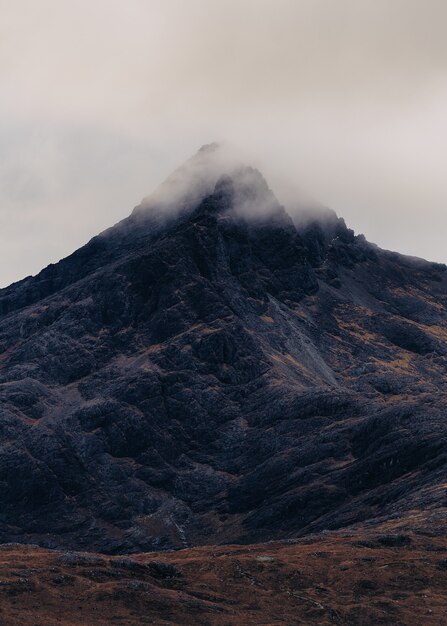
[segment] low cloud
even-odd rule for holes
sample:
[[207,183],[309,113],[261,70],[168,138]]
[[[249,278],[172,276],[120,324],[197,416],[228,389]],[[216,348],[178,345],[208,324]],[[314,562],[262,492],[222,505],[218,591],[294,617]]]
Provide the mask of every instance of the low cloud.
[[382,246],[446,262],[447,196],[444,167],[447,157],[447,40],[444,33],[447,16],[447,4],[442,0],[276,0],[130,0],[126,3],[116,0],[0,0],[0,76],[2,83],[0,111],[0,286],[25,276],[71,252],[90,237],[125,216],[202,144],[223,140],[238,145],[253,166],[261,170],[280,201],[287,205],[307,195],[336,210],[354,228]]

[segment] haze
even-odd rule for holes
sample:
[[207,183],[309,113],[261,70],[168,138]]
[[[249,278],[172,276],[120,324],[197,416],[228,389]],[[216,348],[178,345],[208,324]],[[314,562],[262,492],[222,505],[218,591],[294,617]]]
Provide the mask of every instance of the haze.
[[0,286],[5,286],[72,252],[94,235],[125,216],[171,172],[203,144],[221,139],[239,145],[262,171],[281,201],[288,203],[297,190],[303,190],[344,217],[348,225],[383,247],[443,262],[447,261],[444,242],[447,230],[447,191],[445,168],[447,161],[447,3],[443,0],[128,0],[0,0]]

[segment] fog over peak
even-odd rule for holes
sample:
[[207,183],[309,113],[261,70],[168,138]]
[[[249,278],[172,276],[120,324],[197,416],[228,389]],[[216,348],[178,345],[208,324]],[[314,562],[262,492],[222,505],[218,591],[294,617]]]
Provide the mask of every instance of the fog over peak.
[[202,143],[204,153],[222,152],[209,142],[220,137],[241,149],[244,163],[261,171],[279,202],[291,212],[327,205],[346,220],[348,225],[385,248],[446,262],[447,190],[444,165],[447,160],[447,39],[445,35],[447,4],[441,0],[341,0],[335,3],[328,0],[189,0],[130,0],[124,3],[113,0],[0,0],[0,77],[3,83],[0,104],[0,285],[5,285],[65,256],[100,231],[123,218]]
[[197,152],[178,167],[147,197],[134,209],[133,216],[144,215],[149,212],[157,212],[160,216],[164,215],[168,218],[195,208],[202,200],[214,193],[226,190],[231,196],[231,209],[237,214],[247,219],[262,218],[277,212],[279,203],[261,172],[244,161],[245,156],[236,147],[226,143],[213,142],[200,147]]
[[195,154],[189,158],[172,172],[150,195],[146,197],[133,212],[137,214],[153,207],[168,213],[174,213],[196,204],[207,195],[211,194],[218,180],[221,176],[229,173],[242,165],[237,159],[234,149],[230,149],[228,145],[216,142],[202,145]]

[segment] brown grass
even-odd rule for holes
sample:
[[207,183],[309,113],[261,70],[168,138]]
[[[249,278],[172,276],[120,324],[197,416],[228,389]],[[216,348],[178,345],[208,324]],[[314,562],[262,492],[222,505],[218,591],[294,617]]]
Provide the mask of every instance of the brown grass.
[[[382,624],[440,626],[447,623],[447,539],[411,535],[403,547],[385,547],[382,535],[346,534],[329,534],[294,544],[280,543],[250,546],[204,547],[168,553],[135,555],[123,565],[120,559],[97,555],[97,560],[92,562],[58,552],[20,546],[3,546],[0,552],[0,623],[4,626],[99,626],[145,624],[240,626],[245,625],[320,625],[344,624],[355,626]],[[158,578],[145,565],[153,560],[173,564],[182,575],[172,578]]]

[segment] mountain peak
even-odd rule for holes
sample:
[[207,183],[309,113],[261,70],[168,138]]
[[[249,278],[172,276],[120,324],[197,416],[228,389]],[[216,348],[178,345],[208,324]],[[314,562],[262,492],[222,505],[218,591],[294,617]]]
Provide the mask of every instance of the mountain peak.
[[122,552],[191,546],[208,542],[241,542],[289,538],[333,528],[345,528],[366,520],[369,529],[391,520],[393,528],[419,518],[414,512],[440,511],[446,498],[439,486],[445,479],[445,376],[447,364],[446,272],[431,266],[410,264],[362,241],[330,212],[323,224],[308,222],[296,228],[258,170],[243,165],[225,150],[212,146],[199,150],[147,199],[131,217],[39,275],[0,291],[0,541],[15,541],[19,538],[52,546]]
[[199,148],[198,153],[208,153],[215,152],[220,149],[222,148],[222,143],[218,142],[211,142],[211,143],[203,145]]
[[234,212],[242,217],[264,219],[269,215],[276,215],[280,212],[285,213],[260,171],[243,163],[234,151],[224,144],[215,142],[203,146],[191,157],[166,178],[164,182],[134,210],[133,216],[160,215],[164,214],[166,218],[175,217],[195,208],[202,200],[216,192],[232,189],[232,199]]
[[152,194],[145,198],[134,210],[134,215],[143,215],[150,211],[162,211],[168,214],[179,214],[185,210],[196,205],[205,197],[213,192],[217,182],[222,175],[227,174],[237,165],[237,158],[221,145],[216,142],[204,145],[192,156],[170,174],[155,190]]

